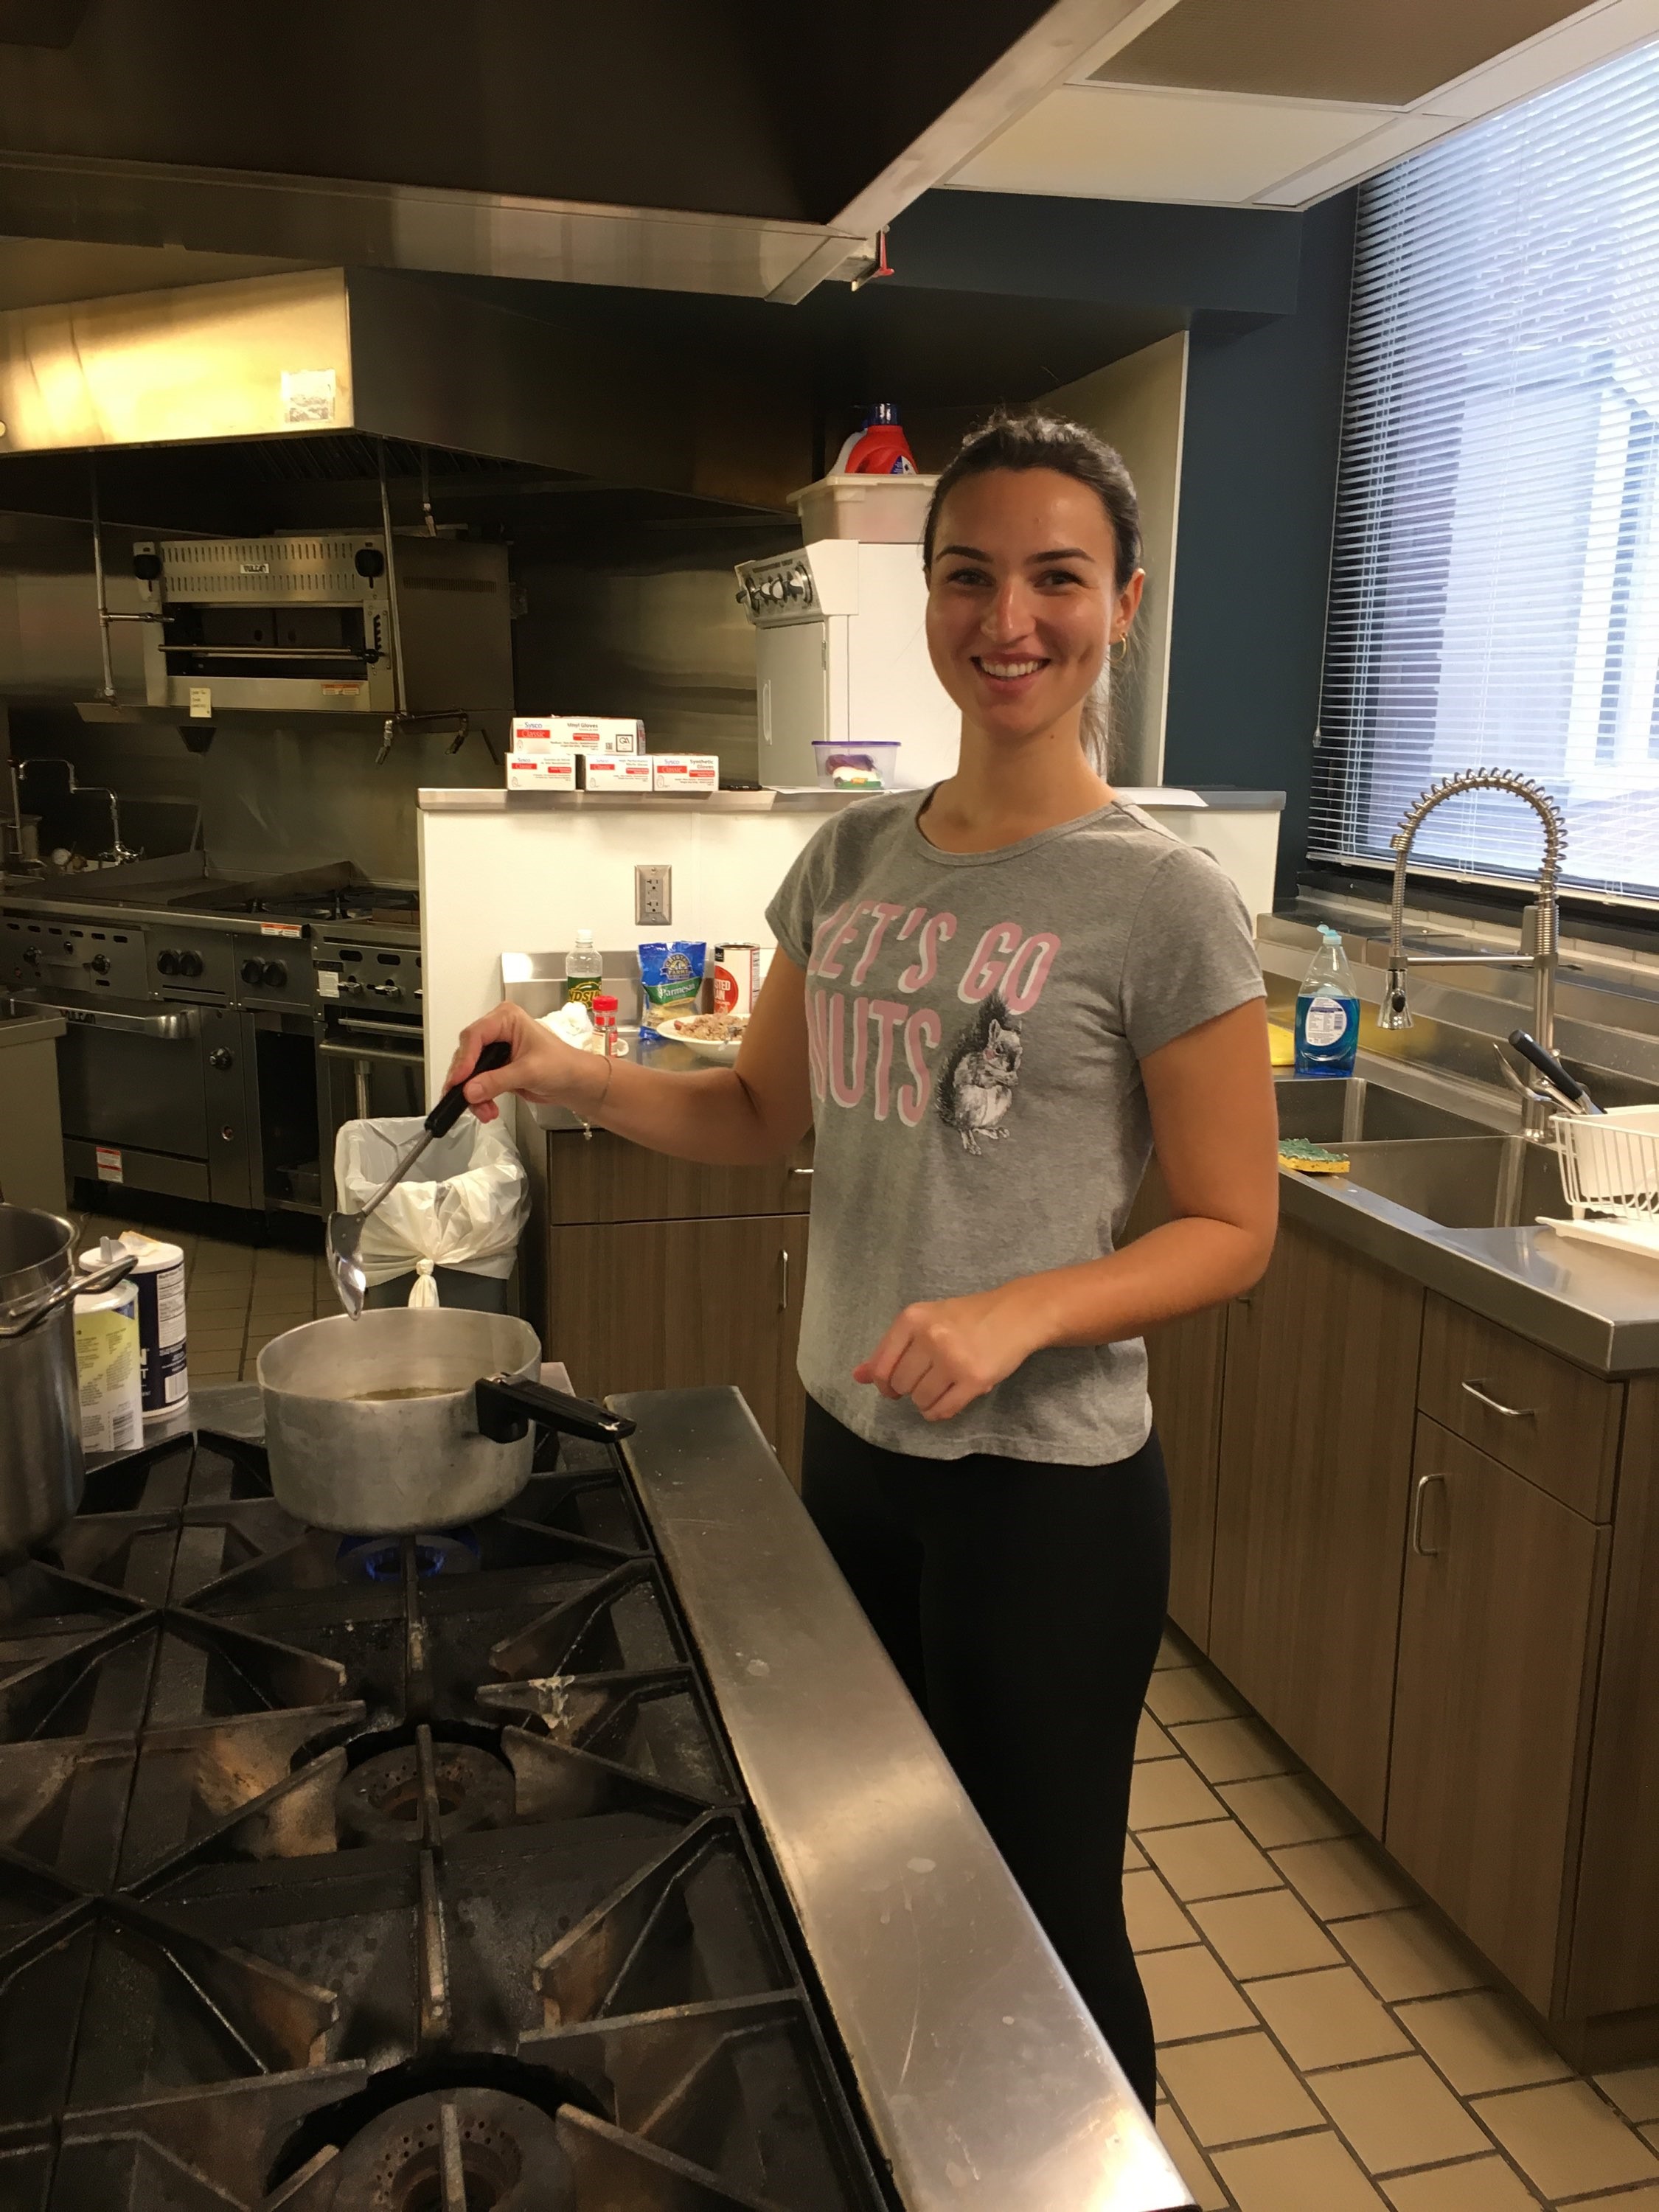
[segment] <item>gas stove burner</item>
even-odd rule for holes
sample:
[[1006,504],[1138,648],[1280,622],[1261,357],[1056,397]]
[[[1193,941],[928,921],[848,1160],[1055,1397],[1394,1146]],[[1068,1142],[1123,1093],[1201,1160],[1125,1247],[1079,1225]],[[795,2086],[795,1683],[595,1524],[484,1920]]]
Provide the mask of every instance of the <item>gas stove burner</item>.
[[376,1753],[352,1766],[336,1787],[334,1803],[342,1842],[362,1844],[446,1840],[460,1832],[509,1826],[516,1811],[516,1785],[512,1770],[496,1754],[473,1745],[437,1740],[431,1746],[433,1796],[437,1809],[440,1838],[423,1837],[423,1798],[420,1746],[414,1742]]
[[[473,1572],[479,1566],[482,1553],[480,1540],[470,1527],[461,1527],[444,1531],[420,1532],[411,1540],[415,1570],[419,1577]],[[337,1561],[342,1580],[393,1583],[400,1579],[403,1569],[404,1540],[397,1535],[343,1536],[338,1546]]]
[[387,2109],[351,2139],[340,2155],[331,2200],[332,2212],[580,2212],[574,2172],[550,2115],[526,2100],[484,2087],[462,2087],[421,2094]]

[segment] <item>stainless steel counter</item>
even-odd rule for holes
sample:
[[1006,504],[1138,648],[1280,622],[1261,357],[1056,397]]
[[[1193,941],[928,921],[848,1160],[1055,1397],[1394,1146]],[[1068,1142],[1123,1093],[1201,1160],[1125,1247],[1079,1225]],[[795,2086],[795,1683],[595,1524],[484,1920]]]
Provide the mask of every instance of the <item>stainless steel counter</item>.
[[[1612,1376],[1659,1369],[1659,1264],[1563,1237],[1546,1227],[1448,1227],[1346,1180],[1280,1172],[1283,1214],[1589,1368]],[[1357,1072],[1391,1091],[1448,1108],[1498,1133],[1519,1128],[1515,1098],[1495,1084],[1494,1046],[1528,1016],[1528,979],[1507,970],[1458,970],[1414,987],[1419,1023],[1407,1032],[1382,1032],[1365,1024]],[[1577,946],[1564,962],[1558,996],[1558,1043],[1607,1105],[1659,1095],[1659,981],[1651,969]],[[1273,1018],[1291,1023],[1297,982],[1316,944],[1315,902],[1258,920],[1258,939]],[[1382,988],[1387,912],[1358,902],[1318,901],[1317,916],[1339,922],[1362,1003],[1375,1006]],[[1407,939],[1413,949],[1507,950],[1516,933],[1496,929],[1478,935],[1438,921],[1415,926]]]
[[854,2072],[866,2112],[908,2212],[1165,2212],[1193,2203],[1139,2104],[736,1390],[710,1389],[623,1395],[611,1402],[639,1425],[624,1449]]
[[1474,1229],[1443,1227],[1373,1193],[1328,1178],[1280,1170],[1281,1213],[1583,1365],[1611,1376],[1659,1369],[1659,1264],[1596,1249],[1540,1227]]

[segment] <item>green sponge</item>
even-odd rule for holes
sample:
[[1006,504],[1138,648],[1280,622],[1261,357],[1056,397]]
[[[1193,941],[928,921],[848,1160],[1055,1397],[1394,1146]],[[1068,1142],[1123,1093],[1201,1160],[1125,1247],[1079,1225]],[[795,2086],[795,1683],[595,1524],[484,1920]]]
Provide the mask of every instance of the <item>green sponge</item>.
[[1314,1174],[1341,1174],[1349,1171],[1350,1159],[1347,1153],[1326,1147],[1303,1138],[1281,1138],[1279,1142],[1278,1157],[1280,1166],[1297,1171]]

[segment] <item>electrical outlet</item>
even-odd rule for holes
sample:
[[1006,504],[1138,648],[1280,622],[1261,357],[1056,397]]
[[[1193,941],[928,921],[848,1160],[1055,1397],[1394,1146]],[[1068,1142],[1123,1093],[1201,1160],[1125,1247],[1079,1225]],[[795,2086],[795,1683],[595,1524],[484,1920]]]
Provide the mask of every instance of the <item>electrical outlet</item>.
[[635,926],[669,925],[672,921],[672,867],[666,864],[640,864],[635,866]]

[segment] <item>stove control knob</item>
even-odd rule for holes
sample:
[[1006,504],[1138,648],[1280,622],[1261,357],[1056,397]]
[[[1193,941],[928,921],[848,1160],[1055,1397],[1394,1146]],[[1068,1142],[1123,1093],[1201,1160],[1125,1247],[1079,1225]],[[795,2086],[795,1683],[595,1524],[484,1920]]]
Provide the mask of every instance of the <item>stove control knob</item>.
[[277,961],[268,961],[264,963],[260,979],[266,988],[279,989],[287,985],[288,973],[284,964]]
[[402,997],[401,985],[396,980],[388,980],[384,981],[370,985],[368,990],[390,1000]]
[[223,1072],[231,1068],[234,1064],[233,1054],[228,1048],[221,1048],[214,1050],[209,1054],[209,1066],[216,1071]]
[[156,963],[157,971],[166,976],[172,976],[180,973],[180,955],[170,950],[165,950],[157,954]]
[[798,568],[790,574],[786,581],[786,595],[792,601],[799,603],[809,603],[812,596],[810,575],[805,569]]
[[764,586],[767,598],[774,605],[781,605],[785,596],[784,579],[780,575],[775,574],[768,579]]
[[40,949],[37,946],[24,947],[23,956],[24,961],[30,964],[38,964],[41,961],[42,956]]
[[87,964],[92,972],[100,975],[108,973],[112,963],[106,955],[98,954],[92,957]]
[[242,962],[240,972],[242,981],[250,986],[256,986],[259,984],[264,974],[264,963],[256,959],[251,958]]
[[204,961],[199,954],[192,951],[185,951],[178,956],[178,973],[182,976],[189,978],[199,977],[204,972]]
[[343,975],[340,979],[340,989],[343,994],[360,994],[363,988],[361,979],[354,975]]

